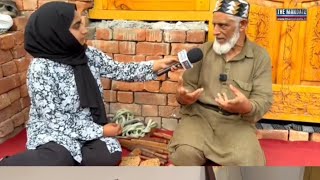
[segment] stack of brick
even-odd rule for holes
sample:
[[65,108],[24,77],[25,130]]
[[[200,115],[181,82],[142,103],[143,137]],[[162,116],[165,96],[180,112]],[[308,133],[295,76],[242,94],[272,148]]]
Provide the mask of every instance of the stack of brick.
[[299,131],[291,130],[257,130],[257,135],[258,139],[270,139],[288,141],[309,141],[320,142],[320,133],[311,133]]

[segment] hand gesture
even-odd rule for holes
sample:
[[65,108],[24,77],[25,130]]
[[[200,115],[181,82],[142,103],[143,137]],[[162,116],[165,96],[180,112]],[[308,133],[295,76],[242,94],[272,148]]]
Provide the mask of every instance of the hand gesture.
[[112,137],[117,136],[121,134],[122,134],[122,129],[120,125],[115,123],[109,123],[103,126],[103,135],[106,137]]
[[184,88],[183,84],[183,80],[181,76],[180,77],[178,83],[178,85],[176,95],[177,99],[179,103],[187,105],[192,104],[198,100],[200,96],[203,91],[203,88],[199,88],[192,92],[190,92],[185,88]]
[[247,97],[242,93],[238,89],[231,85],[228,85],[235,96],[235,98],[230,100],[229,100],[226,94],[224,93],[220,94],[219,92],[215,100],[221,108],[229,112],[236,113],[244,114],[249,113],[252,109],[252,105]]

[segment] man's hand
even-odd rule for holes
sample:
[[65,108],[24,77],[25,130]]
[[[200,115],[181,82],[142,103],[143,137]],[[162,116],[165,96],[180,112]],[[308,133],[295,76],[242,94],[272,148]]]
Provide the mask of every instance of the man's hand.
[[251,103],[247,97],[243,94],[238,89],[231,85],[229,86],[232,92],[234,93],[235,97],[234,99],[229,100],[226,94],[224,93],[220,94],[219,92],[215,100],[221,108],[229,112],[235,113],[246,114],[250,112],[251,112],[252,108],[253,108]]
[[183,80],[181,76],[180,77],[178,83],[178,85],[176,95],[177,101],[182,104],[187,105],[192,104],[198,100],[200,96],[203,91],[203,88],[200,88],[192,92],[190,92],[185,88],[183,86]]
[[117,136],[121,134],[122,134],[122,130],[121,126],[115,123],[110,123],[103,126],[103,135],[106,137],[112,137]]

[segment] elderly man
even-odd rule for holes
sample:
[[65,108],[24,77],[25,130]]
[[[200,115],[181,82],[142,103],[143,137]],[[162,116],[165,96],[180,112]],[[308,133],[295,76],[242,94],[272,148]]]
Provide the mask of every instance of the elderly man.
[[185,71],[178,87],[176,96],[178,102],[182,105],[181,112],[182,119],[174,133],[173,137],[169,145],[170,158],[174,165],[204,165],[207,159],[221,165],[236,165],[243,166],[248,165],[252,166],[265,165],[265,157],[255,133],[255,124],[269,109],[272,103],[272,71],[270,58],[266,50],[247,39],[245,31],[248,24],[249,3],[243,0],[218,0],[213,15],[213,20],[215,41],[205,43],[202,48],[204,58],[195,64],[193,68]]

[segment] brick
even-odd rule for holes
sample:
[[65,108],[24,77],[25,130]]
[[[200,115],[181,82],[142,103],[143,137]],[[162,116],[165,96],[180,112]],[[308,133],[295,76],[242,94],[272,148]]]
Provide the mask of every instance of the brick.
[[6,50],[4,51],[0,49],[0,65],[7,62],[11,61],[13,58],[12,54],[10,50]]
[[174,94],[168,94],[168,105],[171,106],[179,106],[181,105],[177,102],[176,98],[176,95]]
[[129,55],[115,54],[114,56],[114,60],[118,61],[119,62],[129,63],[130,62],[140,62],[145,61],[145,56],[143,55]]
[[28,95],[28,89],[26,84],[22,84],[24,85],[20,86],[20,96],[23,97],[27,97]]
[[108,28],[97,28],[96,31],[96,39],[99,40],[111,40],[112,38],[112,30]]
[[12,90],[7,93],[9,97],[11,103],[17,100],[21,97],[20,88],[21,87],[18,87]]
[[151,116],[149,117],[157,116],[159,115],[158,110],[158,106],[154,105],[142,105],[142,116]]
[[27,71],[32,59],[27,57],[23,57],[23,58],[16,59],[14,60],[17,66],[18,71],[19,73],[24,72],[26,72]]
[[103,89],[108,90],[112,89],[111,88],[111,83],[112,81],[110,79],[106,78],[101,78],[101,82],[103,87]]
[[146,31],[145,29],[141,29],[117,28],[118,29],[114,29],[113,34],[113,39],[117,40],[134,41],[145,41],[146,39]]
[[320,133],[311,133],[310,136],[309,140],[312,141],[316,142],[320,142]]
[[156,129],[157,128],[161,128],[162,122],[161,121],[161,117],[145,117],[145,121],[147,124],[150,120],[156,123],[157,123]]
[[160,81],[147,81],[149,82],[145,82],[144,85],[144,90],[148,91],[149,92],[159,92],[160,86]]
[[117,92],[116,91],[108,90],[104,90],[104,98],[106,102],[117,102]]
[[17,7],[21,12],[23,9],[23,0],[15,0],[15,2],[17,6]]
[[0,36],[0,49],[4,50],[8,50],[13,48],[15,45],[15,43],[13,33],[6,33],[1,35]]
[[165,94],[150,93],[142,92],[136,92],[134,95],[134,97],[135,103],[147,105],[166,105],[167,97]]
[[22,108],[23,109],[30,106],[31,102],[30,97],[28,96],[26,97],[20,98],[21,109]]
[[163,56],[147,56],[146,59],[146,61],[152,60],[156,60],[163,59]]
[[177,55],[178,53],[179,52],[183,50],[186,50],[187,51],[193,48],[201,46],[198,44],[190,44],[176,43],[172,43],[171,46],[171,55]]
[[96,47],[96,48],[101,50],[102,51],[106,53],[119,53],[119,42],[117,41],[111,41],[97,40],[93,40],[91,41],[92,45],[92,46]]
[[30,10],[32,11],[37,9],[37,3],[39,3],[35,0],[23,0],[23,9],[29,11],[27,10],[31,11]]
[[95,34],[96,36],[96,27],[87,27],[88,33],[86,35],[86,40],[92,40],[96,39]]
[[20,58],[24,57],[26,54],[26,50],[24,49],[24,45],[22,44],[18,45],[16,45],[12,50],[11,48],[11,52],[13,56],[13,58],[17,59]]
[[183,74],[185,70],[183,69],[178,69],[177,71],[171,72],[168,73],[168,77],[169,79],[167,80],[174,81],[178,81],[179,79]]
[[4,77],[3,76],[3,73],[1,67],[0,69],[0,78]]
[[133,92],[124,92],[118,91],[117,97],[117,101],[121,103],[129,103],[127,104],[133,103]]
[[4,108],[9,106],[11,104],[10,99],[7,93],[3,94],[1,94],[0,97],[0,110],[4,109]]
[[205,42],[206,34],[204,30],[191,30],[187,31],[187,42],[196,43],[203,43]]
[[3,122],[0,121],[0,138],[4,137],[12,132],[13,132],[14,128],[13,122],[9,119]]
[[112,90],[129,91],[142,91],[144,90],[144,86],[143,82],[130,82],[132,83],[126,82],[116,81],[112,81]]
[[10,61],[6,63],[1,66],[3,74],[3,76],[9,76],[13,74],[17,73],[18,70],[17,69],[16,64],[12,61]]
[[176,93],[177,88],[178,84],[177,82],[165,81],[164,81],[161,86],[160,88],[160,92],[165,93]]
[[120,54],[127,54],[131,55],[136,53],[136,43],[134,42],[129,42],[123,41],[125,42],[120,42],[119,45],[119,50]]
[[24,124],[25,120],[25,118],[23,112],[19,112],[19,113],[14,115],[14,116],[11,117],[11,121],[13,122],[14,127],[17,127],[23,124]]
[[30,107],[28,107],[22,110],[24,117],[26,123],[29,119],[29,117]]
[[126,109],[132,112],[133,113],[137,116],[141,116],[141,105],[136,104],[132,104],[116,103],[110,103],[110,113],[115,114],[118,110],[122,109]]
[[159,106],[159,115],[160,117],[173,118],[180,118],[180,113],[179,115],[180,107],[172,106]]
[[110,113],[110,103],[104,103],[106,114]]
[[151,29],[147,29],[146,32],[146,41],[151,42],[162,42],[163,32],[162,30]]
[[289,141],[308,141],[309,139],[309,133],[305,132],[290,130],[289,133]]
[[178,124],[178,120],[173,118],[162,118],[162,128],[172,131],[174,131],[176,128]]
[[11,90],[21,85],[20,83],[20,79],[18,75],[16,74],[6,77],[0,79],[0,94],[2,94]]
[[24,31],[25,29],[26,23],[27,25],[28,18],[25,16],[18,16],[15,18],[13,18],[13,25],[10,30],[15,31]]
[[2,122],[8,119],[22,110],[21,105],[19,100],[18,100],[14,102],[7,107],[1,110],[0,111],[0,122]]
[[25,72],[18,73],[21,84],[26,84],[27,75],[27,71],[23,71]]
[[164,31],[164,41],[167,42],[179,42],[184,43],[186,40],[186,31],[180,30],[166,30],[168,31]]
[[279,140],[288,141],[288,138],[289,134],[288,130],[257,130],[256,132],[258,140],[259,139],[272,139]]
[[13,33],[14,39],[16,45],[20,45],[24,43],[24,33],[20,31],[17,31]]
[[168,55],[170,50],[170,45],[166,43],[155,43],[143,42],[139,42],[137,45],[136,54],[140,54],[153,56]]

